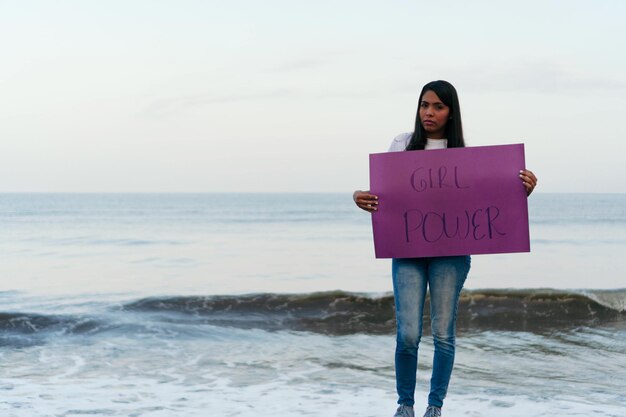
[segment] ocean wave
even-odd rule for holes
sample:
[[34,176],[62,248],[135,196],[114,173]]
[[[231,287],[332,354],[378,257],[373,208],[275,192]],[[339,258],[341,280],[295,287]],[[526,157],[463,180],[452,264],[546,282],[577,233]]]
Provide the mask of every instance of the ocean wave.
[[558,246],[567,245],[579,246],[604,245],[612,245],[621,246],[626,245],[626,239],[591,239],[573,238],[571,239],[531,239],[531,244],[552,245]]
[[93,331],[101,326],[101,321],[76,315],[51,315],[32,313],[8,312],[0,312],[0,331],[12,333],[30,334],[51,331],[61,331],[65,333],[79,334]]
[[0,347],[23,348],[38,345],[45,343],[47,337],[53,335],[76,335],[81,334],[96,333],[102,329],[103,325],[103,321],[76,315],[60,315],[14,312],[0,312]]
[[[318,332],[328,334],[348,334],[357,333],[386,334],[395,331],[394,302],[392,294],[379,296],[336,291],[307,294],[256,294],[237,296],[192,296],[147,298],[124,305],[123,310],[166,313],[193,318],[195,321],[213,325],[272,330],[286,329]],[[462,291],[457,323],[460,331],[485,330],[537,331],[550,331],[581,326],[589,326],[626,321],[626,290],[600,291],[564,291],[544,289],[534,289],[518,290],[517,289]],[[425,307],[425,323],[428,328],[429,305],[427,300]]]
[[[0,312],[0,345],[13,345],[38,338],[43,341],[47,335],[84,335],[105,334],[113,331],[121,334],[136,335],[144,333],[187,335],[198,334],[198,330],[213,326],[249,329],[304,331],[330,335],[365,334],[392,334],[395,330],[394,301],[392,294],[369,294],[332,291],[306,294],[278,294],[270,293],[239,295],[189,296],[166,296],[143,298],[107,308],[105,312],[89,314],[53,314],[18,312]],[[464,290],[461,296],[457,322],[458,332],[489,331],[521,331],[545,333],[570,330],[582,327],[613,326],[626,326],[626,289],[614,290],[583,290],[573,291],[542,289],[483,289],[479,290]],[[427,299],[424,311],[425,316],[424,325],[428,332],[429,308]]]
[[80,237],[74,237],[55,239],[41,239],[35,238],[25,239],[26,242],[30,242],[38,244],[43,243],[50,246],[124,246],[136,246],[159,245],[182,245],[188,242],[173,240],[140,239],[132,238],[112,238],[106,239],[104,238]]
[[582,217],[554,218],[550,218],[531,216],[529,220],[531,225],[556,225],[560,226],[565,225],[590,225],[595,226],[600,225],[615,226],[626,225],[626,219],[622,216],[613,218],[609,217],[592,218]]

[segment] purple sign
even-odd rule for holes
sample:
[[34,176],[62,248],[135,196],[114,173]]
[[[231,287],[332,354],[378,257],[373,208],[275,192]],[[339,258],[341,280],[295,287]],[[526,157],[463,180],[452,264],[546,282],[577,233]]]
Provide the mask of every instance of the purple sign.
[[372,217],[376,258],[401,258],[519,252],[530,252],[527,197],[525,188],[519,177],[519,171],[525,168],[524,144],[444,149],[439,150],[391,152],[370,155],[370,191],[379,197],[379,207]]

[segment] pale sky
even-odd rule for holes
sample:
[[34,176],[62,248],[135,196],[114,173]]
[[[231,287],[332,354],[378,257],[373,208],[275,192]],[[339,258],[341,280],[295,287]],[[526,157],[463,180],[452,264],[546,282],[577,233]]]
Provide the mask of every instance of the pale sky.
[[115,0],[0,1],[0,192],[241,192],[347,192],[368,187],[368,153],[385,152],[395,134],[412,131],[420,86],[436,78],[453,82],[459,94],[468,146],[525,143],[527,166],[539,176],[539,192],[626,192],[626,52],[626,1],[443,1],[203,1]]

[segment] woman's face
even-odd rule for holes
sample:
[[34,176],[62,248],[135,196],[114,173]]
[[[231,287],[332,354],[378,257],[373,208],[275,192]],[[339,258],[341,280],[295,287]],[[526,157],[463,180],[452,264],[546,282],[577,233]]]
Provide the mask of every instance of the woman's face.
[[419,104],[419,113],[420,121],[427,134],[427,138],[438,139],[444,138],[445,132],[445,128],[450,116],[450,108],[444,104],[433,90],[428,90],[423,95],[420,103]]

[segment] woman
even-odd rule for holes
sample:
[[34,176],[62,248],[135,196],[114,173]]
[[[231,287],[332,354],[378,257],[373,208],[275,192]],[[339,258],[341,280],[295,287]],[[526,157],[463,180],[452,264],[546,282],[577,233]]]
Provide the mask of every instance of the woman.
[[[424,417],[439,417],[447,391],[454,361],[455,349],[456,318],[459,296],[470,267],[470,256],[392,259],[392,273],[397,325],[397,332],[395,358],[396,382],[399,406],[394,417],[414,417],[413,408],[417,366],[417,353],[422,331],[423,308],[427,289],[429,287],[431,310],[431,325],[435,348],[428,406]],[[421,91],[414,132],[398,135],[391,144],[389,151],[422,150],[465,147],[457,91],[450,83],[440,80],[427,83]],[[365,191],[358,190],[352,195],[357,207],[369,212],[376,211],[379,203],[377,196]],[[532,171],[520,170],[520,178],[529,196],[538,181]]]

